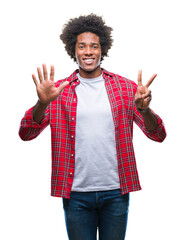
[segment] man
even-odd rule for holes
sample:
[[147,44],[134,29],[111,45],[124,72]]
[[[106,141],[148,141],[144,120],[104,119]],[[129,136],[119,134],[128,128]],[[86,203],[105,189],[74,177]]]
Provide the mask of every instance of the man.
[[52,140],[52,171],[51,196],[63,197],[63,202],[67,231],[70,240],[95,240],[98,227],[100,240],[125,240],[129,201],[129,193],[141,189],[138,176],[132,141],[133,121],[138,125],[147,137],[155,141],[162,142],[165,138],[166,134],[162,119],[148,107],[151,100],[151,92],[148,88],[156,76],[154,73],[145,86],[142,83],[142,71],[138,72],[138,86],[132,81],[101,68],[101,62],[107,54],[112,45],[111,28],[105,25],[101,17],[92,14],[72,19],[65,25],[60,38],[64,42],[66,51],[80,67],[69,77],[54,84],[54,66],[51,66],[50,77],[48,77],[46,65],[43,65],[43,74],[40,68],[37,69],[39,82],[34,74],[32,75],[37,91],[39,99],[36,105],[27,111],[21,122],[19,134],[23,140],[30,140],[36,138],[50,123]]

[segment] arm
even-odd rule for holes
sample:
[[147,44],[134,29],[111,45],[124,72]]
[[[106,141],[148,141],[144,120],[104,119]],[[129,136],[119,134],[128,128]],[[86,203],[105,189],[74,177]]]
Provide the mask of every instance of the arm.
[[143,72],[139,71],[138,76],[138,85],[137,90],[135,94],[134,100],[135,106],[134,119],[136,123],[150,139],[160,142],[164,140],[166,136],[166,132],[161,118],[150,109],[149,106],[151,99],[151,92],[148,88],[153,81],[157,75],[155,74],[151,77],[145,86],[142,85],[142,73]]
[[139,127],[148,138],[154,141],[161,142],[163,142],[166,136],[166,131],[162,120],[154,111],[150,109],[150,110],[153,115],[157,120],[157,127],[153,130],[150,129],[150,130],[147,129],[145,123],[143,116],[138,111],[135,106],[134,113],[134,121]]
[[64,88],[70,83],[66,81],[58,87],[55,87],[54,80],[54,66],[51,66],[50,79],[48,79],[47,69],[45,63],[43,66],[43,76],[40,69],[41,68],[37,68],[39,80],[41,80],[39,84],[34,74],[32,76],[34,82],[36,86],[37,92],[39,99],[35,106],[27,111],[24,117],[21,122],[21,125],[19,131],[19,136],[20,136],[22,140],[29,140],[33,139],[39,135],[49,123],[49,117],[50,103],[56,99]]
[[34,107],[33,107],[26,111],[26,112],[21,122],[19,130],[19,135],[22,140],[26,141],[31,140],[35,138],[48,126],[49,122],[49,118],[50,114],[49,115],[50,109],[49,105],[45,111],[44,115],[42,118],[42,119],[39,124],[33,119],[33,113]]
[[147,108],[145,111],[137,109],[142,116],[145,124],[146,129],[149,131],[151,131],[155,130],[158,126],[158,120],[156,116],[157,115],[154,115],[150,108]]
[[33,110],[32,116],[35,122],[39,123],[37,124],[41,123],[41,121],[45,113],[45,111],[48,105],[46,104],[44,104],[38,100],[38,101],[34,107]]

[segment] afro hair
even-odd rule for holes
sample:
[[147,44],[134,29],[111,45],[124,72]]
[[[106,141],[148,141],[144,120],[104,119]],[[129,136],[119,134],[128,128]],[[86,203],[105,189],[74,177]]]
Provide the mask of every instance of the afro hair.
[[112,28],[105,25],[105,23],[101,17],[94,14],[92,14],[85,16],[81,16],[77,18],[70,19],[64,26],[62,33],[60,36],[60,38],[63,42],[65,46],[65,49],[70,57],[75,61],[76,61],[75,54],[75,47],[77,40],[77,36],[82,33],[87,32],[91,32],[95,34],[100,37],[101,53],[102,57],[101,60],[103,60],[104,56],[108,56],[108,50],[111,48],[113,41],[111,34]]

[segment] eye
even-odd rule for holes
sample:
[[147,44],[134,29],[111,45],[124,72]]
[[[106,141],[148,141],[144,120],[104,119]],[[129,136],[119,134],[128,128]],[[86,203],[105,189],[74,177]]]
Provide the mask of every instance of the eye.
[[81,45],[80,44],[79,49],[84,49],[84,47],[85,46]]
[[97,49],[99,47],[97,45],[93,45],[92,47],[93,49]]

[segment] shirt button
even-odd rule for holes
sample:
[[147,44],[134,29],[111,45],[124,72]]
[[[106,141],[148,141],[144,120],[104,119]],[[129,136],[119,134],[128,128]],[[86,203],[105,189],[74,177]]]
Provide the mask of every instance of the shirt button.
[[77,99],[72,100],[75,102],[76,100]]
[[72,172],[70,172],[70,175],[72,175]]
[[72,136],[71,134],[71,138],[74,138],[73,134]]
[[73,86],[75,86],[75,83],[73,83]]
[[72,121],[74,121],[74,117],[73,116]]
[[75,154],[71,154],[72,158],[74,155]]

